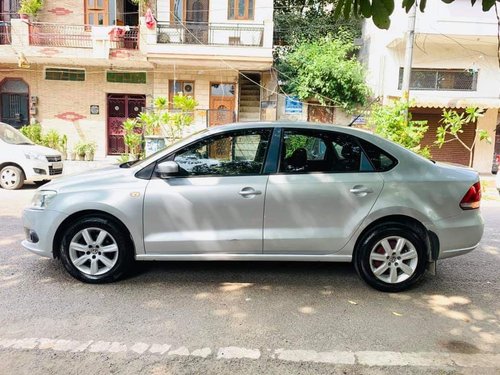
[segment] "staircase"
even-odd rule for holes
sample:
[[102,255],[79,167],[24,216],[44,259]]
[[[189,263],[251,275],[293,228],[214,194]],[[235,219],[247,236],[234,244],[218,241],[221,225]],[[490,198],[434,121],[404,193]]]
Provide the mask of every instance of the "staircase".
[[260,86],[255,83],[260,83],[261,80],[260,75],[254,74],[245,74],[245,76],[240,75],[239,86],[240,84],[239,111],[239,122],[247,122],[260,121]]

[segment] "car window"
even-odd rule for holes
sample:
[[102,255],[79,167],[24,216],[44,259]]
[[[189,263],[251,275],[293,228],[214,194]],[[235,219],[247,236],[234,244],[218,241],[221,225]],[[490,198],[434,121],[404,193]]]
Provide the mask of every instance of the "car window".
[[397,160],[395,158],[371,143],[361,139],[359,139],[364,151],[369,159],[375,170],[379,172],[387,171],[393,168],[397,164]]
[[176,154],[174,159],[186,175],[195,176],[231,176],[260,174],[262,170],[264,163],[272,129],[259,129],[257,130],[246,130],[233,132],[211,137],[198,142],[185,148]]
[[326,131],[312,130],[300,130],[290,129],[284,131],[281,154],[280,173],[337,172],[346,172],[373,171],[373,168],[364,154],[355,137],[340,133]]

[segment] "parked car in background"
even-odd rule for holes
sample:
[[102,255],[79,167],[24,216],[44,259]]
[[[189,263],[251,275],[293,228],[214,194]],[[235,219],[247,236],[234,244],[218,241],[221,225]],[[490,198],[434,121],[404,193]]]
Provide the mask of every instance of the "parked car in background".
[[492,170],[492,174],[495,174],[495,176],[498,172],[499,167],[500,163],[500,153],[495,153],[493,159]]
[[0,186],[5,189],[12,190],[21,188],[26,181],[38,183],[50,180],[62,174],[63,168],[61,153],[53,149],[35,144],[16,129],[9,125],[0,122]]
[[23,219],[27,237],[22,243],[25,248],[39,255],[60,259],[68,272],[77,279],[91,284],[117,280],[129,270],[135,260],[143,261],[220,260],[353,262],[358,274],[369,284],[378,290],[395,292],[407,289],[421,278],[429,263],[470,252],[478,245],[483,233],[483,221],[479,211],[481,190],[478,173],[471,169],[435,163],[391,142],[365,131],[350,128],[305,123],[254,123],[210,128],[141,161],[78,176],[66,177],[48,184],[36,192],[31,206],[24,211]]

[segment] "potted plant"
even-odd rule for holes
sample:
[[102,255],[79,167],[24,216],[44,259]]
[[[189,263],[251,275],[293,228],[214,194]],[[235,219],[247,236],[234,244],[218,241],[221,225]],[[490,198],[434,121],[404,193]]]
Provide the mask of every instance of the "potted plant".
[[95,156],[95,153],[97,146],[95,142],[91,142],[86,144],[85,145],[85,160],[88,161],[93,161]]
[[39,11],[42,9],[43,5],[43,0],[21,0],[20,7],[18,13],[19,13],[21,18],[23,19],[27,19],[34,20],[36,17]]
[[74,148],[74,152],[76,155],[76,160],[82,161],[85,160],[86,145],[84,142],[80,142],[76,144]]
[[61,152],[62,156],[62,160],[67,160],[67,137],[68,136],[64,135],[60,138],[59,143],[59,145],[58,150]]

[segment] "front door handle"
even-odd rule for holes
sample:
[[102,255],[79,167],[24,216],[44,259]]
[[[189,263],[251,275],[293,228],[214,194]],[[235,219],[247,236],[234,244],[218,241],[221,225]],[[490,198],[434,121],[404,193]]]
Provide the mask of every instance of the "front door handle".
[[355,195],[361,196],[365,196],[370,193],[373,193],[373,191],[371,188],[361,185],[357,185],[350,189],[350,192]]
[[242,189],[241,189],[239,193],[242,197],[247,198],[262,194],[262,192],[251,187],[246,187]]

